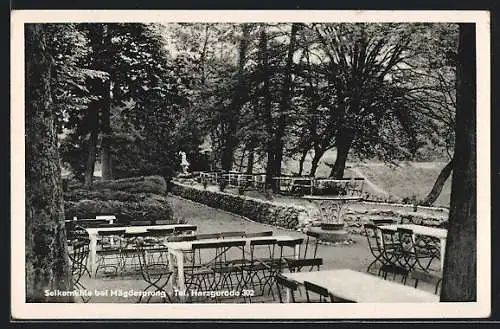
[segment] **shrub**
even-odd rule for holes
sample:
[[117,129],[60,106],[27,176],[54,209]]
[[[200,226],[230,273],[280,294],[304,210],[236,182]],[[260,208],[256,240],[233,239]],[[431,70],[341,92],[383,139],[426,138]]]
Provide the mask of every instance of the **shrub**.
[[71,218],[75,216],[79,218],[89,218],[94,217],[99,214],[114,214],[119,221],[150,220],[173,220],[173,213],[170,206],[164,197],[157,196],[154,198],[149,198],[143,201],[138,202],[130,201],[106,200],[92,200],[86,199],[78,201],[64,201],[65,218]]
[[101,214],[114,214],[120,220],[128,221],[139,220],[173,220],[173,213],[169,204],[163,195],[166,191],[166,184],[164,178],[159,176],[150,176],[146,177],[137,177],[124,179],[97,181],[91,190],[85,189],[80,185],[73,185],[73,188],[64,193],[65,218],[71,218],[75,216],[79,218],[91,218]]
[[121,191],[131,193],[151,193],[158,194],[162,195],[166,193],[167,188],[166,183],[164,178],[160,176],[143,176],[139,177],[126,178],[115,180],[105,180],[93,183],[93,189],[97,190],[110,189],[108,190]]

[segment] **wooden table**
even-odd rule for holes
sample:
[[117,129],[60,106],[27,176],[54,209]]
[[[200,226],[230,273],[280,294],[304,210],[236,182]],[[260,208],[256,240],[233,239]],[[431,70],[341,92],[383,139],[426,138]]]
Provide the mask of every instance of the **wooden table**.
[[384,228],[395,231],[399,228],[409,229],[413,231],[414,235],[414,240],[416,235],[428,236],[436,238],[440,240],[440,251],[441,271],[443,270],[445,253],[446,241],[447,235],[447,231],[446,229],[430,227],[421,225],[411,224],[391,224],[387,225],[379,225]]
[[97,218],[77,218],[70,220],[65,220],[65,223],[74,223],[85,222],[90,223],[94,221],[98,222],[101,221],[105,220],[108,221],[109,224],[113,224],[116,219],[116,217],[112,215],[99,215],[95,217]]
[[[224,241],[245,241],[248,246],[250,241],[261,240],[275,239],[278,241],[294,240],[294,237],[283,235],[278,236],[255,237],[249,238],[241,238],[209,239],[178,242],[170,242],[164,243],[168,251],[168,259],[169,269],[175,273],[175,267],[177,267],[176,279],[176,283],[172,284],[172,289],[176,289],[182,293],[178,296],[183,302],[186,290],[184,272],[184,253],[191,251],[193,243],[214,243]],[[295,254],[298,258],[300,246],[296,246]]]
[[[386,280],[370,274],[347,269],[339,269],[337,270],[316,271],[308,272],[285,273],[284,276],[301,284],[306,281],[319,285],[327,289],[336,297],[359,303],[402,303],[406,302],[411,303],[423,302],[426,303],[435,303],[439,302],[439,296],[428,292],[424,291],[392,281]],[[286,301],[291,302],[291,292],[288,288]]]
[[158,225],[136,226],[120,226],[114,227],[92,228],[85,228],[89,235],[90,242],[89,249],[89,261],[88,268],[91,274],[96,267],[96,257],[97,241],[98,231],[106,231],[125,230],[126,233],[139,233],[146,232],[149,228],[162,229],[173,229],[177,227],[193,226],[188,224],[170,224],[168,225]]

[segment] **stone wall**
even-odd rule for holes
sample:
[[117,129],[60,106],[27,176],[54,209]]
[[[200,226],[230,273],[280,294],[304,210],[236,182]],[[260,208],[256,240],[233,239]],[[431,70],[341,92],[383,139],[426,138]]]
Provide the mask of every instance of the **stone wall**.
[[[291,229],[304,230],[310,226],[319,226],[321,217],[317,209],[313,206],[305,206],[275,201],[269,201],[252,197],[217,191],[213,189],[205,189],[200,186],[177,181],[173,183],[172,193],[181,197],[219,209],[243,216],[255,221]],[[344,220],[349,233],[363,233],[363,224],[375,218],[396,218],[403,223],[412,223],[421,225],[446,228],[448,214],[444,212],[431,215],[422,211],[413,212],[410,208],[400,208],[391,210],[386,207],[379,207],[375,204],[368,203],[361,209],[348,209],[345,214]]]
[[309,216],[308,209],[299,205],[293,205],[271,201],[262,200],[242,195],[238,195],[216,191],[210,191],[197,186],[190,186],[174,181],[171,192],[174,194],[187,199],[242,216],[246,217],[254,221],[290,229],[295,229],[299,227],[299,223],[306,223]]

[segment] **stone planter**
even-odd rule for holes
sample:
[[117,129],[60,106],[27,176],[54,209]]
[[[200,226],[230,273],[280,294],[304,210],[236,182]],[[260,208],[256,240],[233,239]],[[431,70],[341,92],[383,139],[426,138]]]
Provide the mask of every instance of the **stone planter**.
[[344,223],[329,223],[323,222],[320,224],[320,228],[325,231],[334,231],[343,230],[344,228]]

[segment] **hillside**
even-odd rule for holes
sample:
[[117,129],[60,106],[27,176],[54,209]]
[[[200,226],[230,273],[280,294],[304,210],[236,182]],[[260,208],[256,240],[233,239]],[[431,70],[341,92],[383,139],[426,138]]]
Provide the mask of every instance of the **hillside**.
[[[392,167],[380,162],[352,162],[347,164],[347,168],[345,172],[345,177],[364,177],[366,180],[364,191],[373,195],[394,200],[400,201],[406,197],[411,198],[414,194],[418,200],[423,199],[432,187],[441,170],[447,164],[443,162],[404,162]],[[336,156],[334,152],[328,152],[321,160],[317,171],[316,176],[328,176],[331,168],[324,163],[333,164]],[[442,193],[434,205],[448,207],[451,190],[451,179],[449,178],[445,184]],[[287,159],[284,165],[284,173],[298,172],[298,161],[293,159]],[[304,174],[309,173],[311,162],[311,158],[307,157],[304,167]]]

